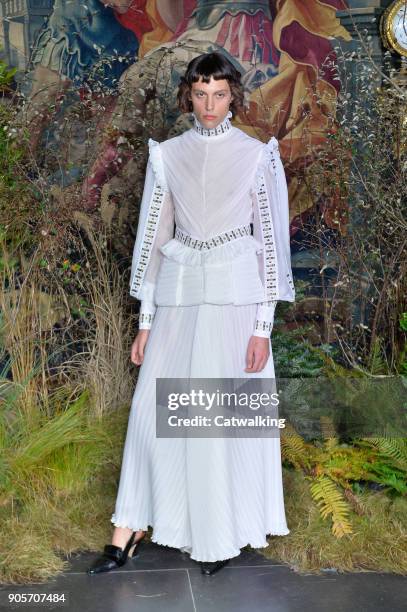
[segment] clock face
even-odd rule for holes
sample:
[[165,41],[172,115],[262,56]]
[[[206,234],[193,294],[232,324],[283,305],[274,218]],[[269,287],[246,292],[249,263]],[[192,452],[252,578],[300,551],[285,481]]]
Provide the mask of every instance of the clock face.
[[395,0],[383,13],[380,20],[380,34],[382,38],[384,46],[396,52],[402,56],[407,57],[407,0]]
[[403,3],[404,5],[399,6],[397,11],[394,16],[392,20],[392,25],[391,29],[396,43],[402,47],[403,49],[407,51],[407,3]]

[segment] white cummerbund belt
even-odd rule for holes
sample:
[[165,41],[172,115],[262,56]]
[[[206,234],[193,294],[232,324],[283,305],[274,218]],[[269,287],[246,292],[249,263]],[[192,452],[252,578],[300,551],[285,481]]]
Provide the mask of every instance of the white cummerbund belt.
[[206,303],[240,305],[259,302],[265,300],[265,292],[260,272],[261,266],[263,245],[251,235],[251,224],[237,227],[214,236],[206,240],[195,238],[177,227],[175,233],[175,237],[159,248],[164,256],[160,264],[155,290],[155,301],[157,305],[166,306],[196,305]]

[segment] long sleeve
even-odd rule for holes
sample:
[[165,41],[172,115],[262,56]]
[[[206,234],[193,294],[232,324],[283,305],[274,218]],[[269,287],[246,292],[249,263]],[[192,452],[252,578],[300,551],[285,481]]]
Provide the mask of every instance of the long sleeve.
[[289,225],[289,207],[287,183],[284,169],[279,152],[278,141],[273,136],[268,143],[264,144],[256,176],[256,184],[252,192],[253,202],[253,233],[255,238],[261,242],[263,246],[262,255],[260,259],[260,269],[265,289],[266,300],[258,304],[253,336],[269,337],[273,328],[275,309],[278,300],[295,302],[295,290],[292,276]]
[[[152,247],[149,261],[146,270],[144,283],[148,287],[155,287],[159,267],[163,256],[159,249],[164,244],[174,236],[174,210],[172,197],[170,192],[166,192],[164,197],[156,235],[153,247]],[[154,299],[146,298],[141,300],[139,315],[139,329],[150,329],[153,321],[156,310],[156,305]],[[153,294],[155,289],[152,289]]]
[[257,309],[256,318],[253,335],[260,337],[270,337],[271,332],[273,328],[275,310],[277,302],[276,300],[272,300],[259,303]]
[[141,301],[139,317],[139,329],[150,329],[156,312],[156,305],[154,297],[156,280],[162,257],[160,247],[174,236],[174,208],[172,196],[165,179],[164,170],[159,143],[149,138],[150,153],[147,164],[144,187],[140,208],[139,222],[133,252],[130,282],[130,294]]

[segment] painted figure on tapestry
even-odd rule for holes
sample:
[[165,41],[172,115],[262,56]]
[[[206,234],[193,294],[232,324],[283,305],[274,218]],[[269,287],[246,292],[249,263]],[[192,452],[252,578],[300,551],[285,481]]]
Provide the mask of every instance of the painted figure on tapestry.
[[[201,0],[93,0],[85,4],[57,0],[48,22],[39,34],[33,56],[33,86],[25,112],[25,123],[29,128],[32,147],[36,147],[49,120],[49,102],[55,98],[58,109],[58,95],[73,84],[77,84],[79,97],[92,99],[89,105],[95,115],[102,135],[95,143],[96,156],[93,160],[81,159],[81,146],[75,160],[86,172],[81,187],[80,200],[82,209],[91,210],[98,206],[102,189],[134,156],[140,142],[145,136],[145,124],[158,139],[190,128],[187,117],[180,116],[175,99],[176,87],[188,61],[204,52],[221,51],[241,73],[246,97],[246,109],[234,118],[235,125],[250,135],[263,139],[274,134],[280,143],[282,157],[286,163],[290,194],[291,235],[296,232],[297,222],[312,205],[305,192],[305,186],[290,180],[297,167],[313,162],[304,158],[304,137],[311,150],[323,145],[328,128],[328,117],[332,115],[339,87],[335,69],[328,67],[328,61],[336,59],[330,38],[340,37],[349,40],[349,35],[336,18],[335,11],[343,5],[343,0],[328,0],[307,5],[297,0],[266,0],[245,2]],[[96,102],[101,94],[95,83],[103,89],[103,114]],[[329,213],[325,218],[329,226]]]

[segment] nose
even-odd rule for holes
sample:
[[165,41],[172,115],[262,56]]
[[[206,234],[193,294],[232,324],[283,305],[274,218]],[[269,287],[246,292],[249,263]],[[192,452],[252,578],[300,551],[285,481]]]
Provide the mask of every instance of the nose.
[[211,111],[214,107],[213,100],[208,96],[206,100],[206,109],[207,111]]

